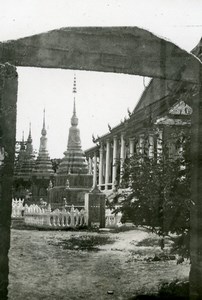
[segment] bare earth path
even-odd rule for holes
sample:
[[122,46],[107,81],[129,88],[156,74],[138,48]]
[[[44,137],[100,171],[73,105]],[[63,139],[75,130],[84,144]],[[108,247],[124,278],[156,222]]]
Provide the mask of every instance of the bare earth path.
[[[68,239],[73,236],[92,235],[98,235],[98,233],[54,231],[38,231],[16,230],[12,229],[11,245],[9,257],[10,259],[10,271],[9,300],[67,299],[70,300],[78,299],[97,300],[114,299],[118,300],[127,299],[139,293],[157,292],[160,283],[178,278],[179,279],[188,278],[189,264],[184,262],[181,266],[176,264],[176,260],[172,261],[148,262],[144,260],[145,256],[152,255],[160,251],[158,247],[137,247],[136,243],[152,235],[148,233],[140,230],[133,230],[116,234],[112,233],[99,233],[104,236],[106,235],[115,240],[114,244],[108,244],[100,247],[101,251],[93,252],[73,250],[66,250],[55,244],[62,239]],[[107,294],[111,290],[114,294]]]

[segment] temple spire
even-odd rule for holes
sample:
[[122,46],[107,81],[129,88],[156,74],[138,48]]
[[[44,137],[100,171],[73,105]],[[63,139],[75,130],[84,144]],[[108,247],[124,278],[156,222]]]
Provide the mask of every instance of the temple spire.
[[87,174],[88,172],[88,168],[85,156],[82,150],[81,143],[80,135],[80,131],[77,125],[78,125],[78,119],[76,115],[76,108],[75,95],[77,91],[76,88],[76,76],[74,75],[73,91],[74,99],[73,110],[73,114],[71,120],[71,125],[72,125],[69,129],[69,134],[68,138],[67,151],[64,152],[65,155],[61,162],[57,172],[59,174]]
[[37,176],[43,176],[46,178],[50,178],[50,177],[53,173],[52,165],[47,148],[47,136],[46,138],[47,133],[45,125],[45,108],[43,111],[43,126],[41,132],[41,136],[40,141],[39,152],[36,161],[34,173]]
[[31,121],[29,124],[29,132],[27,142],[31,142],[30,143],[32,142],[31,129]]
[[24,137],[24,131],[22,131],[22,140],[20,144],[21,146],[20,145],[20,150],[25,150],[25,146]]
[[45,126],[45,109],[44,107],[43,114],[43,125],[41,133],[43,136],[46,136],[47,132]]
[[76,94],[77,93],[76,84],[76,75],[74,73],[74,78],[73,89],[73,93]]
[[77,126],[78,124],[78,119],[76,115],[76,107],[75,94],[77,93],[76,82],[76,75],[74,74],[73,90],[74,97],[73,110],[73,115],[71,119],[71,125],[73,126]]

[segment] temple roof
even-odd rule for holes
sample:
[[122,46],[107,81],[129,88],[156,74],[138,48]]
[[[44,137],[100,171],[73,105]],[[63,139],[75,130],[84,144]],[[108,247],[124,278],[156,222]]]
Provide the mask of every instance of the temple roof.
[[19,153],[17,165],[16,164],[15,176],[19,178],[23,178],[27,180],[28,180],[31,178],[35,163],[35,156],[33,150],[32,140],[31,131],[31,125],[30,123],[29,129],[29,133],[26,144],[26,148],[25,149],[24,136],[23,137],[23,141],[22,139],[21,146],[20,153]]

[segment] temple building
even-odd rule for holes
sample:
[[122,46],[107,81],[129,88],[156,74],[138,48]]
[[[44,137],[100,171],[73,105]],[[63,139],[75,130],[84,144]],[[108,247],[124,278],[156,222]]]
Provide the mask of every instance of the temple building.
[[88,164],[84,153],[82,149],[80,135],[80,131],[78,127],[78,118],[76,114],[76,101],[75,97],[76,93],[76,79],[74,76],[73,93],[74,97],[73,108],[73,114],[71,120],[71,126],[69,130],[67,149],[64,153],[64,157],[62,159],[57,171],[55,175],[53,186],[52,187],[52,182],[49,188],[49,202],[51,205],[51,207],[60,207],[66,205],[84,206],[84,194],[89,191],[92,187],[93,183],[93,176],[89,172]]
[[178,81],[164,80],[156,78],[151,80],[149,84],[144,91],[133,112],[128,112],[128,117],[122,122],[113,128],[109,127],[109,131],[105,134],[93,140],[96,145],[91,148],[86,150],[85,153],[89,163],[90,173],[93,173],[94,183],[107,195],[111,195],[118,187],[125,188],[122,184],[123,169],[125,159],[130,157],[137,153],[146,153],[149,157],[158,159],[158,157],[163,151],[163,145],[166,140],[167,146],[167,154],[170,157],[178,157],[182,149],[184,138],[189,137],[190,135],[192,109],[190,100],[194,92],[192,84],[182,83]]
[[[158,156],[162,154],[166,150],[166,154],[171,158],[175,158],[179,156],[183,149],[183,141],[190,138],[192,107],[192,100],[198,88],[187,82],[183,82],[178,78],[174,80],[166,80],[158,78],[153,78],[145,89],[136,106],[132,112],[128,112],[128,116],[119,124],[113,128],[109,127],[109,131],[96,139],[92,138],[95,146],[85,151],[89,166],[90,171],[93,175],[94,180],[93,184],[98,186],[106,195],[111,195],[117,186],[121,187],[124,161],[136,153],[142,153],[146,151],[149,157],[158,159]],[[197,46],[190,52],[201,60],[202,56],[202,39]],[[167,149],[162,149],[165,141],[167,144]]]
[[97,184],[100,190],[104,191],[107,195],[114,189],[121,184],[123,172],[123,166],[125,159],[134,155],[134,153],[143,153],[147,148],[148,156],[153,157],[157,152],[157,157],[162,151],[162,146],[163,140],[170,138],[170,133],[176,131],[176,136],[169,140],[169,155],[177,155],[180,151],[180,140],[183,135],[189,133],[191,122],[191,115],[192,111],[191,107],[181,100],[178,100],[167,112],[165,111],[155,116],[153,120],[151,120],[151,116],[149,111],[142,108],[140,109],[136,108],[130,118],[121,124],[113,128],[108,132],[95,140],[96,146],[85,151],[89,163],[90,173],[93,173],[94,185]]
[[40,199],[47,200],[47,191],[50,181],[53,177],[53,173],[52,164],[48,153],[47,146],[47,134],[45,126],[45,112],[44,110],[43,121],[43,125],[41,133],[40,146],[38,155],[36,160],[35,155],[33,150],[31,130],[31,123],[30,125],[28,138],[26,142],[24,142],[24,134],[21,142],[20,143],[20,148],[18,156],[16,161],[15,168],[13,190],[13,198],[24,198],[28,202],[39,202]]

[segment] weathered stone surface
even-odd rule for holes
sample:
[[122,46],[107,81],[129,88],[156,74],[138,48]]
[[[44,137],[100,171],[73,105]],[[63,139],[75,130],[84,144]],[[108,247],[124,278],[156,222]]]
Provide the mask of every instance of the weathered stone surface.
[[17,66],[29,66],[38,67],[88,70],[131,74],[175,80],[180,80],[192,82],[199,82],[198,76],[201,66],[201,62],[192,55],[181,49],[172,43],[160,38],[145,30],[135,27],[70,27],[56,30],[12,41],[5,42],[0,44],[0,62],[9,62]]
[[0,151],[1,155],[0,168],[0,299],[6,299],[7,295],[8,273],[8,258],[7,256],[10,245],[10,228],[11,218],[12,186],[13,173],[14,161],[15,143],[16,125],[16,112],[17,90],[17,75],[15,67],[8,64],[0,65]]
[[[191,190],[192,200],[194,204],[191,213],[191,238],[190,242],[191,260],[190,283],[190,293],[191,299],[202,299],[202,235],[202,186],[201,182],[202,174],[202,117],[202,88],[200,85],[199,91],[192,99],[193,106],[192,123],[192,132],[191,136],[192,142],[192,171],[191,175],[192,177],[191,184],[192,192]],[[202,80],[202,73],[201,75],[201,82]]]

